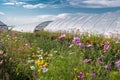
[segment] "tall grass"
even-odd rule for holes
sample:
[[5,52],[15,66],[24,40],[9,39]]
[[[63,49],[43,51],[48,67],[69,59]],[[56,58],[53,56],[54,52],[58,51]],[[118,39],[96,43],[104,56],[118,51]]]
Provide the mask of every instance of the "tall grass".
[[[5,55],[6,55],[4,63],[4,68],[9,74],[11,80],[77,80],[81,79],[86,80],[118,80],[120,77],[120,61],[119,63],[120,55],[120,42],[117,42],[116,43],[116,39],[119,41],[119,35],[117,38],[107,38],[102,35],[92,34],[81,34],[83,35],[77,34],[59,33],[55,33],[44,31],[42,31],[34,33],[23,33],[10,31],[8,32],[3,32],[0,36],[0,41],[3,46],[2,50],[3,50]],[[76,37],[80,39],[79,43],[75,43],[72,39]],[[61,38],[58,37],[62,35],[65,34],[65,36]],[[107,43],[108,50],[107,47],[105,50],[105,43]],[[118,64],[115,63],[118,61]]]

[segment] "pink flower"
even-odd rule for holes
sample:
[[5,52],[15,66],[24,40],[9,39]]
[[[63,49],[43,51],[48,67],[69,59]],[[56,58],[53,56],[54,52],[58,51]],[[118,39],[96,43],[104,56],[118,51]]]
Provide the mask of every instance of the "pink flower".
[[62,34],[57,38],[62,39],[60,38],[65,38],[67,36],[64,34]]
[[92,47],[92,44],[87,44],[86,46],[87,48]]
[[74,37],[73,40],[73,42],[77,44],[80,43],[80,38],[78,37]]
[[78,43],[77,45],[82,48],[84,47],[84,44],[82,43]]
[[102,61],[98,59],[97,62],[98,64],[102,64],[103,62]]
[[93,59],[84,59],[85,60],[83,62],[87,63],[91,61]]
[[109,70],[113,68],[109,65],[105,65],[104,67],[105,69],[109,69]]
[[119,60],[115,62],[116,67],[119,68],[120,68],[120,60]]
[[92,78],[96,78],[96,74],[92,72],[91,71],[90,75]]
[[81,72],[80,73],[78,76],[78,78],[84,78],[85,76],[85,74]]
[[105,42],[104,45],[104,50],[108,50],[110,46],[108,42]]

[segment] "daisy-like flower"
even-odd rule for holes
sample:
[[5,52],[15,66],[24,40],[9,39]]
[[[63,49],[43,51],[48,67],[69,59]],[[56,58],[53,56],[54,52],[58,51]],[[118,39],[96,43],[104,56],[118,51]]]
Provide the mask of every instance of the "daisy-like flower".
[[82,72],[80,72],[80,75],[79,73],[78,78],[82,78],[81,79],[85,77],[85,74]]
[[93,59],[84,59],[85,60],[83,62],[87,63],[91,61]]
[[92,44],[87,44],[86,47],[89,48],[93,46]]
[[81,43],[76,44],[81,48],[85,47],[84,46],[84,45],[85,44]]
[[62,39],[60,38],[65,38],[67,36],[64,34],[62,34],[57,38]]
[[109,70],[113,68],[109,65],[105,65],[104,68]]
[[73,42],[77,44],[80,43],[80,38],[78,37],[74,37],[73,40]]
[[34,66],[30,66],[30,69],[33,70],[36,68]]
[[119,60],[115,62],[116,67],[119,68],[120,68],[120,60]]
[[44,73],[48,71],[48,68],[44,67],[43,66],[42,71]]
[[105,42],[104,45],[104,50],[108,50],[110,46],[109,42]]
[[98,64],[102,64],[103,62],[102,61],[98,59],[97,62]]

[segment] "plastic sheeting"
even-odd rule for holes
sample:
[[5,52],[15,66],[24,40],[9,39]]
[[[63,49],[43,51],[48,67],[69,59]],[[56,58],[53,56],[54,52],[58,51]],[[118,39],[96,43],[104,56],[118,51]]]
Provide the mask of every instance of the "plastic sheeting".
[[45,30],[52,31],[61,31],[72,32],[70,31],[75,32],[77,31],[82,32],[93,32],[106,34],[113,33],[120,33],[120,11],[116,11],[118,12],[110,12],[99,14],[79,14],[73,15],[70,17],[62,19],[58,19],[52,22],[47,26],[43,29]]

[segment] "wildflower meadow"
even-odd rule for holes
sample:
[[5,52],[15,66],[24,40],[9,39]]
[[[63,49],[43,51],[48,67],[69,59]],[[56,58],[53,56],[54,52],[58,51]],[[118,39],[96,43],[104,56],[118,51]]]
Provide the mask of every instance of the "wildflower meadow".
[[33,33],[24,33],[12,31],[5,31],[0,34],[0,53],[2,52],[4,55],[4,60],[3,62],[4,70],[7,74],[9,78],[9,80],[119,80],[120,78],[120,35],[114,36],[112,36],[109,38],[103,35],[99,34],[87,34],[89,33],[81,34],[75,34],[69,33],[41,31]]

